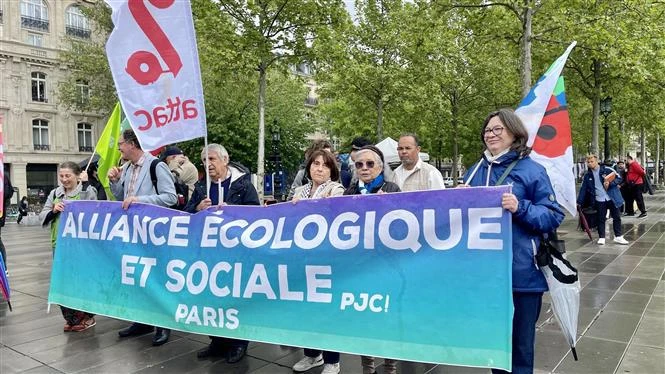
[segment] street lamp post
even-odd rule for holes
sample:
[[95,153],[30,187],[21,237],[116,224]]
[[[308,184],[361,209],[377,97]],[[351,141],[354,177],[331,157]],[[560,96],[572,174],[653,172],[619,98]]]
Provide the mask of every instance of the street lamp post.
[[600,111],[604,118],[604,161],[609,159],[610,152],[609,133],[609,128],[608,117],[612,111],[612,97],[608,96],[600,100]]
[[277,120],[274,120],[272,132],[272,151],[273,171],[274,171],[273,175],[274,179],[273,183],[275,200],[281,201],[282,197],[282,175],[283,173],[281,169],[281,157],[279,149],[281,138],[280,131]]

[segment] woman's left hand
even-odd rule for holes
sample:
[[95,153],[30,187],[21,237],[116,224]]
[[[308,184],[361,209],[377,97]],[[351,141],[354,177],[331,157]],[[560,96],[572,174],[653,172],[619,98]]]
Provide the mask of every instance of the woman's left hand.
[[519,204],[517,197],[514,194],[510,193],[504,193],[502,196],[502,207],[512,213],[514,213],[517,211]]

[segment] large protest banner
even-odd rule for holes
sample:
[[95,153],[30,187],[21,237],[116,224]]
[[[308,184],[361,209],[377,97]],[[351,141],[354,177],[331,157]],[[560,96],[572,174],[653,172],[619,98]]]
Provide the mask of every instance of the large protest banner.
[[278,204],[268,207],[226,206],[192,214],[136,203],[125,212],[118,202],[79,201],[68,203],[61,218],[52,274],[49,302],[95,313],[185,331],[290,345],[424,362],[511,369],[512,296],[511,271],[511,215],[501,208],[501,195],[511,187],[507,186],[342,197]]

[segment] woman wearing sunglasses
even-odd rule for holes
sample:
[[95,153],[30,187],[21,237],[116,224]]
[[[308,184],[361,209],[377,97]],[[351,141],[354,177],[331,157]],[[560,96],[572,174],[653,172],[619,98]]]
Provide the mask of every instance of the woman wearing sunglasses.
[[[531,150],[527,145],[528,133],[519,117],[510,109],[501,109],[489,114],[485,120],[480,133],[484,151],[481,158],[464,177],[465,186],[481,186],[512,185],[512,191],[502,196],[502,207],[512,213],[512,248],[513,252],[512,273],[513,297],[514,308],[512,340],[512,373],[532,373],[534,361],[535,328],[540,312],[543,293],[548,289],[545,278],[536,265],[534,257],[543,234],[554,232],[563,220],[564,215],[556,200],[550,180],[544,167],[534,161],[528,156]],[[493,368],[492,373],[506,373]]]
[[[305,175],[310,182],[295,189],[292,201],[294,204],[303,199],[316,199],[342,195],[344,192],[344,187],[338,182],[339,178],[339,171],[335,157],[329,150],[321,149],[311,152],[306,162]],[[336,352],[323,351],[311,349],[304,349],[305,356],[292,367],[295,372],[304,372],[316,367],[323,365],[322,374],[336,374],[340,372],[340,354]]]
[[[363,147],[355,153],[354,163],[358,177],[358,181],[350,186],[344,193],[344,195],[350,195],[401,192],[397,184],[385,180],[384,173],[384,166],[385,165],[383,154],[378,148],[372,145],[368,145]],[[376,373],[375,358],[368,356],[361,356],[361,361],[363,374],[371,374]],[[392,359],[384,359],[384,368],[383,373],[390,374],[397,374],[397,361]]]
[[393,192],[400,192],[400,188],[394,183],[386,181],[384,173],[384,162],[383,153],[376,147],[372,145],[368,145],[363,147],[355,153],[354,163],[358,177],[358,181],[350,186],[343,194],[346,195],[367,194]]

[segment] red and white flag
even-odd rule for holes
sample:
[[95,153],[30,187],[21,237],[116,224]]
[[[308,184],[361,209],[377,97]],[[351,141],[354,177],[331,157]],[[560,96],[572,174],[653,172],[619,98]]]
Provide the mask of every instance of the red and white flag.
[[516,113],[524,123],[529,135],[528,145],[532,147],[531,158],[545,167],[555,192],[558,203],[568,210],[574,217],[577,213],[576,204],[575,177],[573,170],[572,139],[563,79],[560,75],[564,67],[569,54],[577,43],[573,42],[561,56],[551,65],[547,71],[538,81],[516,109]]
[[106,45],[107,55],[122,107],[144,150],[150,151],[165,145],[206,136],[207,130],[198,54],[190,4],[190,0],[104,0],[113,9],[112,18],[115,26]]

